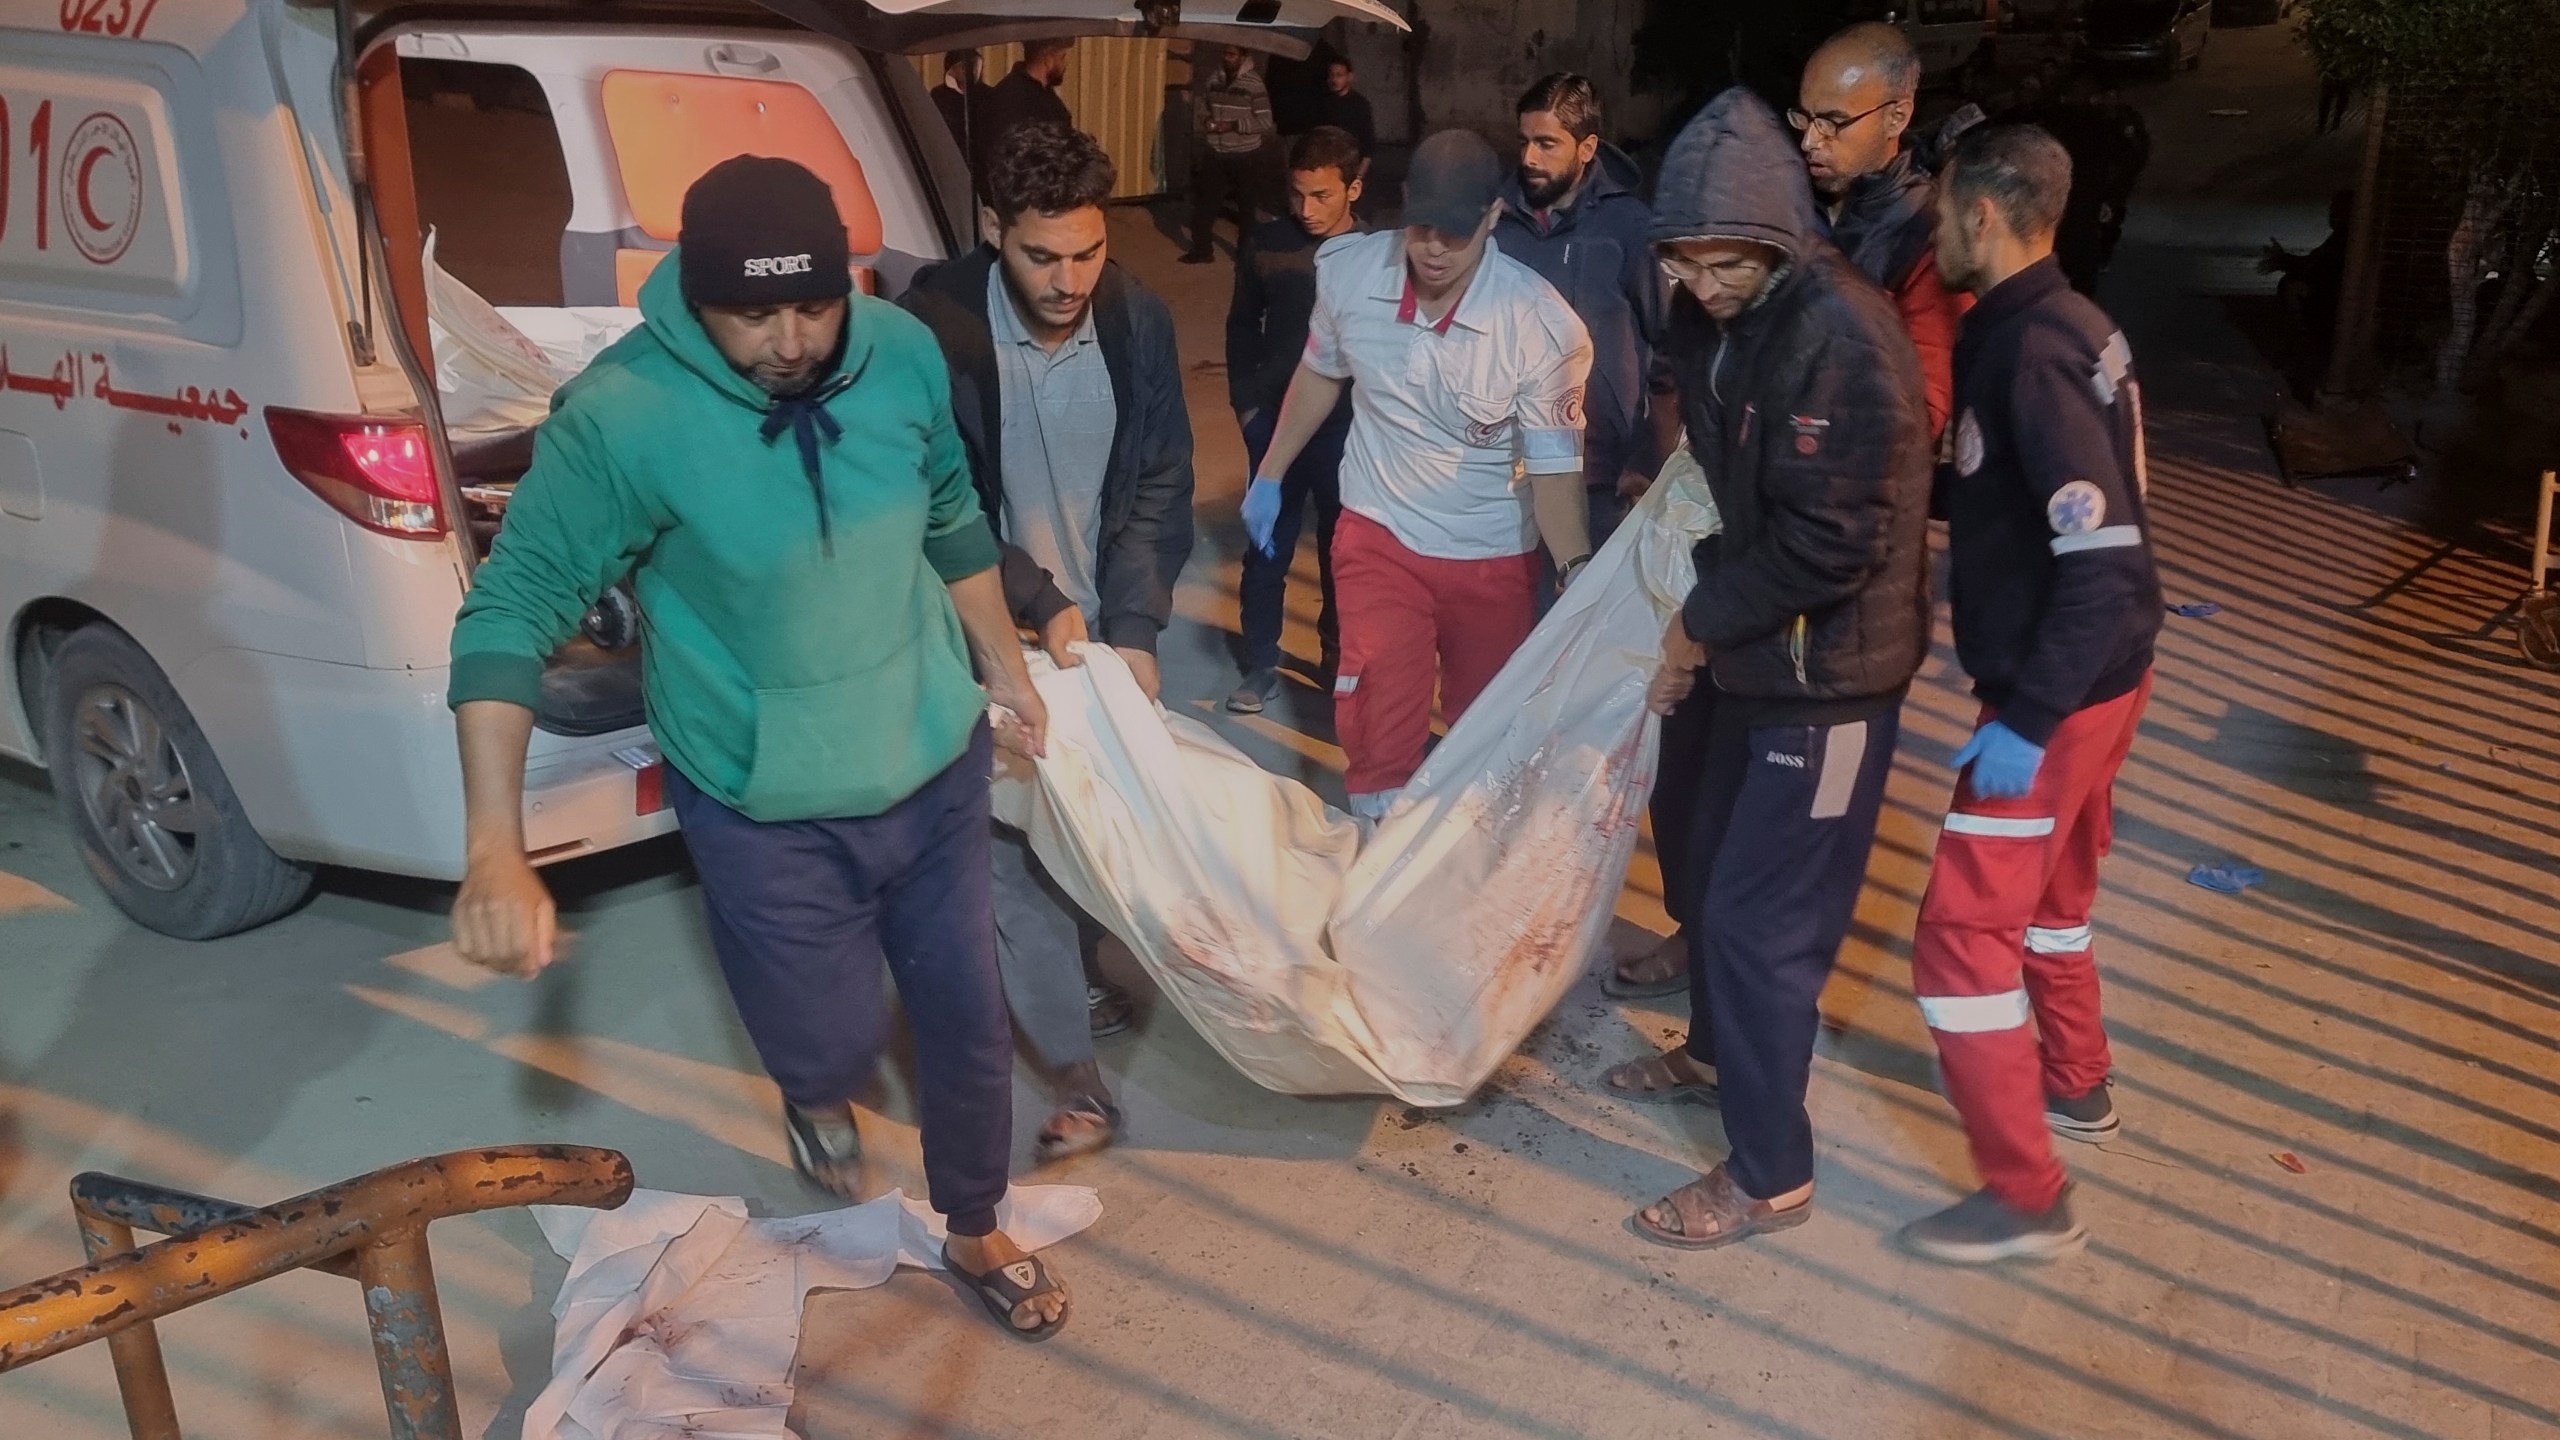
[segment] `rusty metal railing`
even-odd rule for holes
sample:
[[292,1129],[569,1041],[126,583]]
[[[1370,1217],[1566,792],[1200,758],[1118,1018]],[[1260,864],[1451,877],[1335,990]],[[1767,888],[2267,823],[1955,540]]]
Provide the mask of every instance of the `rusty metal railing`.
[[[182,1440],[153,1321],[276,1274],[306,1267],[356,1279],[362,1289],[393,1440],[462,1440],[426,1234],[429,1223],[452,1216],[537,1203],[618,1208],[635,1183],[627,1158],[614,1151],[588,1147],[534,1145],[471,1150],[414,1160],[259,1209],[95,1173],[75,1177],[70,1189],[90,1265],[0,1293],[0,1373],[103,1338],[109,1345],[133,1440]],[[136,1229],[172,1237],[136,1249]]]

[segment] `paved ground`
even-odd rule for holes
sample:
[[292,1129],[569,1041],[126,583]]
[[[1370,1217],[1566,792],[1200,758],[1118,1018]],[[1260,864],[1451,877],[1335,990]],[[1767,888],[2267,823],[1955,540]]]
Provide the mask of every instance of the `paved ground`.
[[[1165,1007],[1104,1055],[1131,1105],[1132,1143],[1059,1175],[1102,1190],[1106,1219],[1059,1255],[1079,1291],[1077,1324],[1046,1348],[1012,1345],[930,1276],[811,1306],[795,1421],[807,1436],[1609,1437],[1709,1432],[1774,1438],[2560,1436],[2560,908],[2551,859],[2560,841],[2560,682],[2519,666],[2499,621],[2521,569],[2498,534],[2450,547],[2390,516],[2366,489],[2289,492],[2270,479],[2254,416],[2274,387],[2213,298],[2269,224],[2305,239],[2335,172],[2301,156],[2310,100],[2267,32],[2219,37],[2205,75],[2148,98],[2171,155],[2108,297],[2132,328],[2152,395],[2155,521],[2173,599],[2221,601],[2219,617],[2169,622],[2155,707],[2120,790],[2120,845],[2099,917],[2127,1137],[2074,1159],[2096,1241],[2085,1256],[2041,1270],[1954,1274],[1899,1257],[1886,1235],[1971,1182],[1907,987],[1907,934],[1968,704],[1943,652],[1917,688],[1867,895],[1826,1010],[1836,1025],[1815,1068],[1822,1216],[1791,1234],[1712,1256],[1674,1255],[1631,1239],[1621,1220],[1721,1147],[1712,1110],[1630,1111],[1594,1097],[1598,1072],[1674,1033],[1673,1007],[1606,1003],[1586,983],[1472,1106],[1448,1114],[1268,1096],[1234,1075]],[[124,925],[82,877],[30,775],[0,778],[0,1277],[36,1276],[76,1261],[62,1183],[92,1167],[263,1201],[410,1155],[475,1143],[556,1138],[622,1147],[653,1187],[746,1195],[767,1213],[814,1206],[783,1163],[770,1091],[726,1012],[678,854],[656,847],[556,874],[583,938],[576,962],[534,987],[463,973],[441,951],[441,892],[344,876],[291,920],[220,945],[181,946]],[[302,1275],[223,1301],[164,1327],[191,1435],[262,1440],[383,1433],[355,1297],[339,1280]],[[471,1434],[505,1437],[546,1374],[554,1262],[521,1214],[443,1226],[436,1242]],[[1202,432],[1204,538],[1170,645],[1170,696],[1204,702],[1227,686],[1238,458],[1217,373],[1199,368],[1191,394]],[[93,1349],[0,1379],[0,1435],[88,1440],[122,1434],[105,1355]],[[1212,359],[1225,269],[1183,270],[1134,218],[1120,244],[1177,295],[1194,364]],[[1325,729],[1304,709],[1230,731],[1269,763],[1331,783]],[[913,1172],[904,1087],[894,1073],[872,1132],[887,1184]],[[2265,867],[2264,887],[2229,898],[2184,883],[2192,863],[2229,857]],[[1622,945],[1660,925],[1651,860],[1640,857],[1623,905]],[[2208,121],[2229,95],[2256,96],[2257,121]],[[2281,163],[2230,172],[2253,147]]]

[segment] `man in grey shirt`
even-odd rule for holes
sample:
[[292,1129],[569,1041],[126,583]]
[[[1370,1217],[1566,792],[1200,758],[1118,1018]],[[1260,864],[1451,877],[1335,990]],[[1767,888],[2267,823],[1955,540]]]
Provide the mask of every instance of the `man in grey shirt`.
[[[995,243],[922,273],[902,303],[933,330],[950,367],[953,411],[983,504],[1002,532],[1007,604],[1061,666],[1081,663],[1074,647],[1092,637],[1111,644],[1152,699],[1160,686],[1154,652],[1191,539],[1191,438],[1170,311],[1108,259],[1104,210],[1115,176],[1098,142],[1063,125],[1039,124],[1007,134],[990,159],[983,229]],[[1057,889],[1019,833],[998,827],[993,848],[998,961],[1014,1020],[1053,1084],[1059,1107],[1041,1131],[1036,1152],[1043,1161],[1098,1149],[1115,1139],[1122,1121],[1096,1061],[1093,1039],[1129,1026],[1128,997],[1088,979],[1102,930]]]
[[1113,387],[1089,304],[1075,330],[1063,339],[1031,333],[1013,301],[1001,266],[987,276],[987,309],[1000,387],[1003,533],[1048,571],[1057,587],[1089,618],[1099,609],[1096,575],[1100,544],[1102,488],[1116,430]]

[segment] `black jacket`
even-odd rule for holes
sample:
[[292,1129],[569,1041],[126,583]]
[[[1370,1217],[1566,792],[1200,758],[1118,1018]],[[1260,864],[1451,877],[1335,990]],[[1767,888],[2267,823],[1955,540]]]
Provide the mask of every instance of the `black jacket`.
[[931,92],[932,99],[961,153],[974,167],[976,160],[975,132],[986,102],[989,87],[973,83],[964,94],[945,83],[935,85]]
[[1924,658],[1930,637],[1925,553],[1932,452],[1919,359],[1889,297],[1825,240],[1793,138],[1763,102],[1737,88],[1712,101],[1670,149],[1656,194],[1654,241],[1737,237],[1776,246],[1790,259],[1755,306],[1719,328],[1685,291],[1675,303],[1670,346],[1690,439],[1721,512],[1722,532],[1698,547],[1699,579],[1682,610],[1687,632],[1711,649],[1710,674],[1719,692],[1813,713],[1828,703],[1899,694]]
[[1918,263],[1934,248],[1934,182],[1907,149],[1876,171],[1853,178],[1842,200],[1840,212],[1829,224],[1830,239],[1860,271],[1889,291],[1899,290]]
[[2015,275],[1985,296],[1967,316],[1957,351],[1958,416],[1946,485],[1954,630],[1958,654],[1979,695],[2011,729],[2041,746],[2068,714],[2133,691],[2147,671],[2165,610],[2146,525],[2139,385],[2126,339],[2095,304],[2070,290],[2058,266],[2049,259]]
[[1584,479],[1593,488],[1613,487],[1631,465],[1650,475],[1660,467],[1648,421],[1653,404],[1671,404],[1669,378],[1654,362],[1666,322],[1669,288],[1647,241],[1653,214],[1636,190],[1642,178],[1632,159],[1604,142],[1590,172],[1574,194],[1541,216],[1531,208],[1516,171],[1504,187],[1505,210],[1494,231],[1502,253],[1536,271],[1569,303],[1589,331],[1594,353],[1587,393]]
[[1337,95],[1326,89],[1319,103],[1317,123],[1344,129],[1358,139],[1364,158],[1376,154],[1376,129],[1370,99],[1355,88],[1349,94]]
[[[1109,644],[1152,652],[1171,613],[1173,589],[1192,548],[1192,439],[1172,318],[1164,302],[1114,265],[1106,265],[1093,300],[1097,332],[1114,391],[1116,428],[1103,485],[1101,533],[1096,569],[1099,610],[1095,637]],[[987,308],[988,283],[997,255],[983,245],[964,257],[923,270],[900,303],[933,331],[949,364],[954,415],[985,512],[1001,533],[1003,517],[1001,386]],[[1069,603],[1045,571],[1008,545],[1003,569],[1008,604],[1019,619],[1037,626]]]
[[1246,232],[1237,250],[1233,293],[1226,326],[1226,355],[1231,407],[1239,414],[1276,408],[1284,397],[1306,348],[1316,296],[1315,255],[1323,241],[1309,234],[1293,218],[1266,221]]
[[1034,78],[1019,63],[1001,80],[987,89],[974,117],[976,152],[970,158],[982,186],[996,145],[1012,129],[1025,124],[1052,122],[1073,127],[1072,113],[1050,85]]

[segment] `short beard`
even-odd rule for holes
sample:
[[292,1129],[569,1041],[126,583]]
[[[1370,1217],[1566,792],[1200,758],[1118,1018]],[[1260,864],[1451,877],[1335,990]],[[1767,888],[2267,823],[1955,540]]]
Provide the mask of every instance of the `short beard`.
[[806,395],[818,387],[827,374],[825,367],[814,367],[802,375],[787,381],[772,380],[751,369],[746,372],[749,379],[770,397],[779,400],[799,398]]
[[1534,181],[1524,172],[1521,176],[1524,197],[1533,208],[1543,209],[1551,207],[1571,193],[1583,179],[1583,172],[1577,171],[1571,175],[1544,182]]

